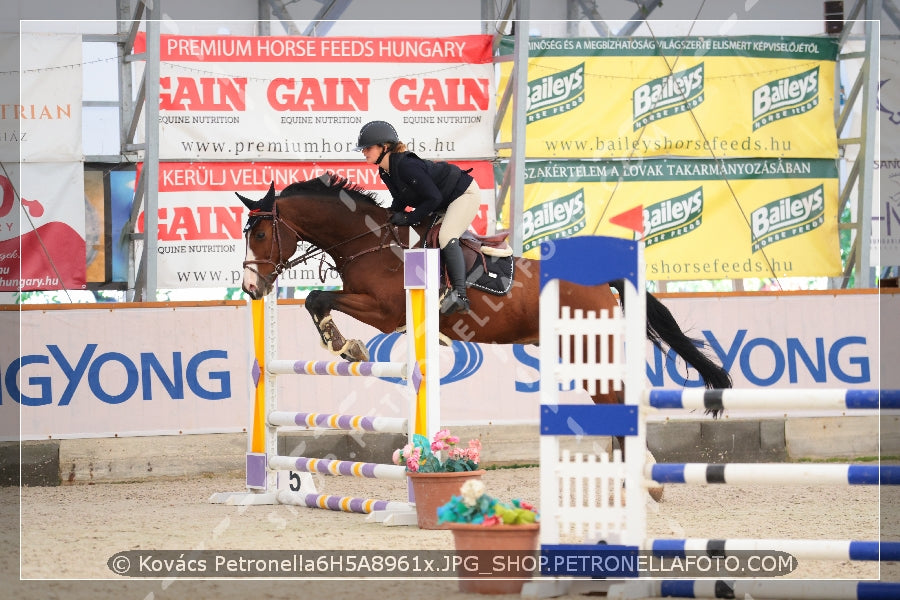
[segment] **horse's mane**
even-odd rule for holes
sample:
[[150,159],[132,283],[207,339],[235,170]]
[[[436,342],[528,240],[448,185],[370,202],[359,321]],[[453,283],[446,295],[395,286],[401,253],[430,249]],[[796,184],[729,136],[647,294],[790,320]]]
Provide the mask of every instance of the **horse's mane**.
[[283,189],[279,197],[292,196],[312,192],[322,192],[334,194],[336,198],[341,191],[349,193],[354,199],[379,206],[376,195],[345,178],[330,171],[326,171],[318,177],[302,182],[294,182]]

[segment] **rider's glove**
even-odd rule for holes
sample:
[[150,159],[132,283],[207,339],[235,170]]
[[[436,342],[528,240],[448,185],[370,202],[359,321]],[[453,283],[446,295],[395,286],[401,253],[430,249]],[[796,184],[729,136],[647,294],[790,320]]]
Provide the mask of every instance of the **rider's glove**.
[[390,216],[389,221],[391,224],[400,226],[408,224],[408,219],[406,213],[402,212],[395,212]]

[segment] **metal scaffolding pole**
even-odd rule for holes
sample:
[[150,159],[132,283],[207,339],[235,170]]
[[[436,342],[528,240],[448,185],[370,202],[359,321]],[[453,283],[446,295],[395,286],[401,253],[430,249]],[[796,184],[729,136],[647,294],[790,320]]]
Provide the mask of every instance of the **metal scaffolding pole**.
[[141,262],[144,275],[142,301],[156,301],[157,276],[158,190],[158,176],[159,154],[158,141],[160,37],[160,18],[162,14],[159,0],[155,0],[147,6],[146,31],[146,55],[144,75],[145,87],[145,145],[143,169],[144,193],[144,244]]
[[512,152],[509,165],[512,170],[512,179],[509,222],[512,235],[512,249],[517,254],[521,254],[523,250],[522,216],[524,209],[524,177],[527,99],[528,91],[528,67],[529,45],[528,41],[530,0],[516,0],[515,52],[514,73],[515,90],[513,98],[512,133]]

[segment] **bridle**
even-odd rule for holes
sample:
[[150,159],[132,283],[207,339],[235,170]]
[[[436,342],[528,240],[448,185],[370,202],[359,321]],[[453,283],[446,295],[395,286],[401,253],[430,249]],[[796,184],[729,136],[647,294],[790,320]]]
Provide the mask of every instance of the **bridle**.
[[[269,286],[273,285],[278,276],[285,270],[294,266],[300,262],[280,260],[282,244],[279,224],[283,224],[294,232],[299,241],[301,235],[278,217],[276,207],[273,203],[272,211],[251,210],[245,232],[245,238],[246,244],[245,257],[249,249],[251,231],[260,220],[272,220],[272,238],[269,256],[265,259],[245,260],[242,267],[254,273]],[[264,264],[273,266],[273,271],[268,275],[262,274],[257,267]],[[279,257],[278,263],[273,260],[272,256]],[[309,257],[303,256],[303,260]]]
[[[301,233],[277,214],[277,203],[273,203],[272,211],[252,210],[245,231],[246,246],[245,257],[249,248],[251,230],[261,220],[272,220],[272,238],[269,257],[264,259],[244,260],[242,267],[254,273],[270,287],[281,273],[320,255],[322,263],[320,267],[320,278],[324,283],[327,270],[323,268],[326,254],[330,256],[330,251],[376,231],[383,230],[379,244],[343,259],[343,266],[328,265],[328,268],[342,275],[348,264],[361,256],[371,253],[394,248],[409,249],[400,239],[397,227],[389,224],[381,225],[378,229],[368,231],[323,249],[309,242],[309,249],[301,255],[287,259],[281,259],[282,251],[282,241],[279,225],[283,225],[287,229],[292,232],[298,242],[306,242]],[[262,274],[256,266],[271,265],[274,270],[268,275]],[[273,255],[278,257],[278,262],[272,259]]]

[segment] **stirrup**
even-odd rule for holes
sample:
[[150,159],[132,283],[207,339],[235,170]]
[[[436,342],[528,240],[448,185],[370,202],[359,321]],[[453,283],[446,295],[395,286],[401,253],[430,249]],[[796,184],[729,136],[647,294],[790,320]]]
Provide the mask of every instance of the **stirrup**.
[[450,289],[447,294],[445,294],[440,303],[440,313],[446,315],[453,314],[459,312],[469,312],[470,304],[468,298],[464,295],[460,295],[455,289]]

